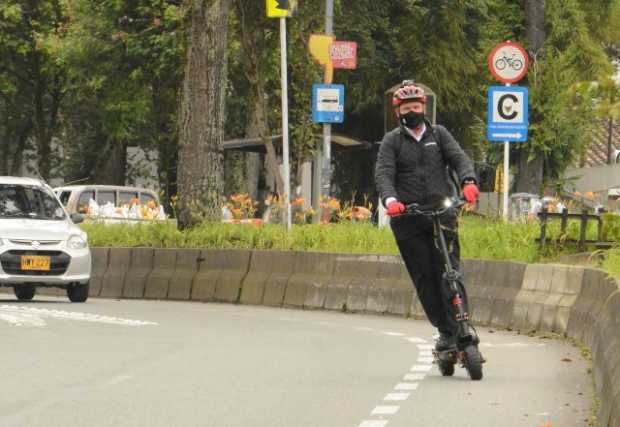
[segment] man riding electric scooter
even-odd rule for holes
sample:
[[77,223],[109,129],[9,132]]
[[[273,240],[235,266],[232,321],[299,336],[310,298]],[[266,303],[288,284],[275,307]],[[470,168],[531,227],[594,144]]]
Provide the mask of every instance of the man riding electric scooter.
[[[437,231],[430,216],[408,214],[407,206],[413,204],[430,206],[454,196],[454,185],[451,181],[449,170],[456,171],[465,202],[475,203],[479,194],[473,164],[447,129],[440,125],[434,126],[424,118],[426,98],[423,88],[406,79],[394,94],[392,104],[400,126],[385,135],[381,144],[377,162],[375,176],[378,193],[391,219],[390,224],[402,257],[417,291],[418,297],[431,324],[438,329],[439,335],[435,350],[435,355],[455,351],[459,340],[459,323],[452,306],[455,295],[451,295],[450,287],[445,285],[446,264],[437,241]],[[447,210],[440,220],[452,269],[459,270],[459,243],[455,210]],[[462,281],[459,276],[455,288],[460,290],[458,298],[462,305],[465,320],[469,320],[467,298]],[[477,348],[479,341],[474,329],[467,324],[466,339]]]

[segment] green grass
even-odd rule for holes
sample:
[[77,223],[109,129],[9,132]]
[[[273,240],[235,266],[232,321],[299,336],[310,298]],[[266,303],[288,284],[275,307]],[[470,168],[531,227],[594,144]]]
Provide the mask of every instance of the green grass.
[[535,239],[540,236],[540,228],[534,224],[516,223],[505,223],[501,221],[472,216],[463,219],[460,229],[460,241],[463,258],[509,260],[528,262],[536,262],[541,260],[542,256],[539,252],[537,243]]
[[[249,225],[215,224],[206,223],[185,231],[179,231],[171,223],[133,224],[110,225],[96,224],[84,224],[83,229],[88,232],[90,245],[96,247],[121,247],[190,248],[206,248],[223,249],[228,248],[288,250],[348,253],[364,253],[397,254],[398,250],[390,229],[379,229],[371,224],[361,223],[347,223],[320,225],[294,225],[290,235],[279,225]],[[538,229],[532,224],[510,224],[474,217],[463,217],[460,225],[462,256],[468,258],[512,260],[535,262],[541,259],[535,240],[538,235]]]
[[[294,225],[290,235],[279,225],[242,225],[206,223],[188,230],[180,231],[171,223],[131,224],[106,225],[92,223],[81,226],[88,233],[90,245],[94,247],[132,247],[242,249],[315,251],[323,252],[397,254],[398,250],[390,229],[379,229],[371,224],[357,223],[347,223],[320,225]],[[557,243],[555,239],[578,239],[579,230],[577,222],[570,222],[565,236],[561,236],[559,221],[550,222],[547,233],[550,244],[541,252],[536,241],[540,234],[539,223],[507,223],[475,216],[461,217],[460,231],[461,253],[463,258],[519,261],[528,263],[557,261],[560,256],[577,252],[576,245]],[[620,277],[620,248],[607,251],[601,267],[616,277]],[[620,238],[620,225],[611,222],[605,224],[608,237]],[[589,239],[596,239],[596,225],[592,223],[587,232]]]
[[96,224],[85,224],[81,227],[87,232],[90,245],[96,247],[144,247],[167,248],[261,249],[361,253],[398,253],[390,229],[380,230],[370,224],[295,225],[289,235],[282,226],[274,225],[249,225],[215,224],[206,223],[185,231],[179,231],[171,223],[154,223],[133,225],[125,224],[110,225]]

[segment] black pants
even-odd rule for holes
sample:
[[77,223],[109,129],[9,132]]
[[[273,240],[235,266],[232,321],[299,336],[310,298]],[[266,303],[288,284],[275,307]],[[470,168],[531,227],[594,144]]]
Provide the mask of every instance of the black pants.
[[[403,217],[392,219],[391,225],[401,254],[417,292],[418,297],[429,320],[440,332],[452,335],[457,334],[458,328],[451,302],[451,295],[447,284],[442,282],[442,277],[445,270],[444,258],[439,247],[439,241],[435,242],[434,229],[431,219],[424,217]],[[442,224],[452,266],[458,270],[460,259],[458,233],[455,218],[442,219]],[[458,287],[460,289],[465,311],[468,312],[467,296],[463,284],[459,283]]]

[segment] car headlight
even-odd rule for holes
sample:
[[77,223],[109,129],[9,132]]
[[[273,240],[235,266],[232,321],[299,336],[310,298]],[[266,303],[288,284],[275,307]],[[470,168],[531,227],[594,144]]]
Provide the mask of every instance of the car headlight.
[[72,249],[82,249],[86,247],[87,245],[87,241],[81,236],[77,235],[73,235],[68,239],[67,244],[67,246]]

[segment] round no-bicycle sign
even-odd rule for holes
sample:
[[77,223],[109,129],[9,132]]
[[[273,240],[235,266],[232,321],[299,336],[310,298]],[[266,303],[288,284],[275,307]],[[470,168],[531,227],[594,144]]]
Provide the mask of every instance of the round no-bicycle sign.
[[491,72],[497,80],[506,83],[515,83],[524,78],[527,73],[529,60],[528,55],[524,48],[518,43],[508,41],[496,45],[488,57],[488,65]]

